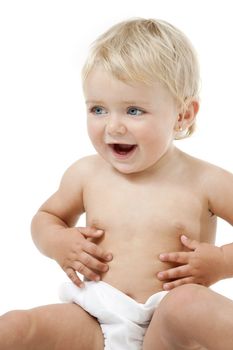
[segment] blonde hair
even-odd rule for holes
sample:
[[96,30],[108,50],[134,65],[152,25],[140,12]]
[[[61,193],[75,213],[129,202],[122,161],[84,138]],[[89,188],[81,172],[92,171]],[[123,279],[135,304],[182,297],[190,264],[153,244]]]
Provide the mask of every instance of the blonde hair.
[[[182,112],[186,110],[189,104],[193,99],[198,100],[199,90],[199,67],[195,51],[192,45],[188,39],[181,31],[170,24],[161,20],[136,18],[116,24],[103,34],[93,43],[90,51],[82,71],[82,78],[84,83],[89,73],[95,65],[100,64],[115,77],[122,81],[136,81],[151,85],[155,80],[159,81],[165,85],[178,102]],[[177,139],[186,137],[192,134],[194,130],[194,123],[186,130],[186,134],[176,137]]]

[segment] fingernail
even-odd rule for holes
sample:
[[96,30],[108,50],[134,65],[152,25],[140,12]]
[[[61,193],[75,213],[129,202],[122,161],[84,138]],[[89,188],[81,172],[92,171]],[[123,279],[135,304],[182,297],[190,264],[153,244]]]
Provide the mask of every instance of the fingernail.
[[107,272],[109,269],[108,265],[105,265],[104,270],[104,272]]
[[103,232],[103,230],[97,230],[96,233],[98,234],[102,234]]
[[84,282],[83,284],[82,282],[79,286],[80,288],[84,288],[85,286]]
[[105,259],[109,261],[110,260],[112,260],[112,254],[108,254],[108,256],[107,254]]
[[164,284],[163,287],[165,291],[168,291],[170,288],[168,284]]
[[96,276],[95,279],[96,282],[100,281],[100,276]]
[[184,235],[182,235],[181,238],[186,239],[188,239],[188,237]]
[[157,275],[159,279],[162,279],[163,277],[163,273],[161,272],[160,271]]
[[166,256],[165,254],[160,254],[159,257],[161,260],[164,260]]

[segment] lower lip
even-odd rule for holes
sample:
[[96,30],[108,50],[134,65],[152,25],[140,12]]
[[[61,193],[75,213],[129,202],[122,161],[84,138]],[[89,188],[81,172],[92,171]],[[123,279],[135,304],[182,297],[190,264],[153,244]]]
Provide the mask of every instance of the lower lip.
[[125,154],[121,154],[116,152],[113,147],[109,146],[110,149],[115,158],[119,159],[120,160],[126,160],[130,158],[135,152],[137,148],[137,146],[136,146],[129,152]]

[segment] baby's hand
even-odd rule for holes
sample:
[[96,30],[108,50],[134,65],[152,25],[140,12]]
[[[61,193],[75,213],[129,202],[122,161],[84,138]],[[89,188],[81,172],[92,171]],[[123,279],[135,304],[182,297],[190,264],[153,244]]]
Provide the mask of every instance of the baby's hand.
[[207,243],[202,243],[190,239],[183,235],[182,234],[181,239],[182,244],[191,251],[186,252],[173,252],[160,254],[159,258],[163,262],[171,262],[180,264],[180,266],[166,270],[162,272],[159,272],[157,276],[160,281],[168,281],[163,286],[164,290],[170,290],[178,286],[191,283],[200,284],[208,287],[214,283],[224,278],[225,270],[225,265],[224,254],[221,248]]
[[102,248],[91,242],[86,238],[99,238],[105,232],[102,230],[96,229],[92,227],[78,228],[74,228],[66,228],[59,232],[61,238],[59,241],[59,245],[56,250],[55,259],[71,280],[75,284],[79,287],[84,287],[84,283],[80,279],[77,274],[78,272],[88,279],[91,280],[96,281],[100,280],[100,275],[108,270],[108,266],[106,262],[112,261],[112,254],[104,252]]

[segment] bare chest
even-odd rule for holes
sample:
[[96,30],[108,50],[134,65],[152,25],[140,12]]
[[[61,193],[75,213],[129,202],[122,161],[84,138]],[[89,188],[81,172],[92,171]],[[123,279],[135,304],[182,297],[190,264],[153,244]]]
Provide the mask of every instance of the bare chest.
[[178,185],[162,184],[158,186],[153,184],[145,184],[117,183],[94,181],[85,190],[84,195],[84,199],[88,225],[97,227],[105,230],[105,232],[111,234],[112,239],[118,240],[122,238],[142,241],[143,240],[149,241],[156,236],[160,241],[174,240],[174,238],[184,233],[195,239],[209,241],[213,241],[215,235],[216,223],[208,210],[208,205],[200,193]]

